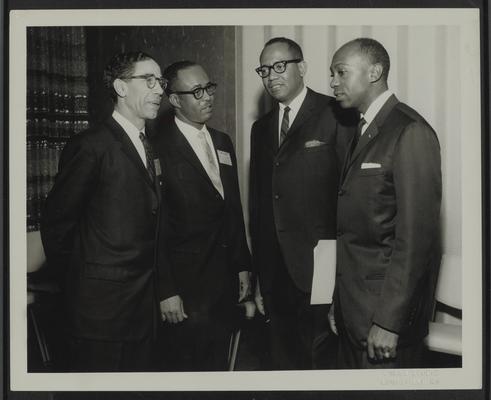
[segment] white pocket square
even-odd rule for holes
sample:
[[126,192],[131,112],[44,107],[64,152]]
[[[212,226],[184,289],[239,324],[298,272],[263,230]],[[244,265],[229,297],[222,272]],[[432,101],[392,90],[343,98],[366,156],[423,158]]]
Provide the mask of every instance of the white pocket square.
[[361,165],[361,169],[368,169],[381,168],[381,164],[377,163],[362,163]]
[[316,140],[313,140],[305,142],[304,147],[307,148],[318,147],[326,144],[325,142]]

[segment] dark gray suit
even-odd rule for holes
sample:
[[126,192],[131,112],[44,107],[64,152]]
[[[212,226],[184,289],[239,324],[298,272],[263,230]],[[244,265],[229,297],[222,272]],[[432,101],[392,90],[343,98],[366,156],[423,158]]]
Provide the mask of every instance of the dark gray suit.
[[154,148],[161,161],[163,173],[163,210],[161,222],[162,230],[159,242],[160,263],[163,273],[163,299],[176,295],[181,296],[188,319],[166,329],[171,336],[164,351],[170,346],[175,350],[175,362],[169,369],[196,370],[224,370],[228,364],[226,360],[231,329],[231,321],[239,295],[238,272],[250,270],[250,255],[246,239],[237,173],[237,164],[233,145],[227,134],[208,128],[215,150],[229,155],[230,159],[219,161],[219,170],[224,192],[224,199],[218,192],[191,146],[173,121],[154,138]]
[[[261,288],[268,310],[271,314],[272,336],[282,335],[283,339],[275,337],[271,338],[274,368],[313,368],[313,344],[314,336],[321,334],[327,315],[326,307],[310,307],[310,296],[313,274],[313,250],[319,240],[336,238],[336,214],[337,192],[340,171],[348,143],[354,131],[348,125],[353,122],[349,113],[340,109],[333,98],[320,94],[308,89],[307,94],[283,144],[278,149],[278,106],[253,124],[251,136],[250,194],[250,226],[254,269],[259,273]],[[314,314],[318,312],[323,322],[313,323]],[[280,326],[276,326],[276,321],[283,321]],[[289,315],[286,322],[283,315]],[[284,339],[284,345],[278,346]],[[288,332],[281,335],[282,330]]]
[[338,201],[338,237],[337,244],[338,272],[336,280],[336,320],[344,336],[353,347],[363,350],[371,324],[376,324],[399,335],[399,348],[420,342],[427,333],[429,316],[433,305],[433,291],[440,260],[440,207],[442,191],[440,149],[436,134],[424,119],[412,109],[391,96],[362,135],[352,156],[346,158]]
[[[65,277],[69,328],[71,335],[76,339],[106,342],[137,342],[154,337],[159,316],[158,305],[158,275],[155,253],[155,246],[160,208],[159,180],[151,181],[148,172],[130,139],[122,128],[112,117],[98,127],[73,136],[63,150],[55,183],[47,198],[43,214],[41,234],[49,266]],[[92,362],[95,369],[118,369],[117,364],[106,365],[102,355],[94,354]],[[149,367],[143,359],[143,364],[133,367],[144,369]],[[88,365],[80,368],[93,368]]]

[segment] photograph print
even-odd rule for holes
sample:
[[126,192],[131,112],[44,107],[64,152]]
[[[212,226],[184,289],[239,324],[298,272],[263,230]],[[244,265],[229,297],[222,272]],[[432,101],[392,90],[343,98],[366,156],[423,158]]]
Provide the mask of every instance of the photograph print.
[[[380,10],[361,21],[360,10],[283,10],[281,24],[273,25],[269,9],[259,17],[250,11],[206,10],[207,24],[193,11],[122,11],[102,26],[91,19],[95,11],[80,11],[71,19],[61,12],[19,11],[12,15],[11,81],[26,89],[10,95],[12,104],[23,104],[20,110],[10,110],[10,174],[20,178],[10,188],[11,263],[22,266],[10,270],[10,369],[12,390],[87,390],[87,376],[91,390],[188,390],[191,375],[194,390],[466,389],[482,387],[480,86],[478,13],[474,10]],[[267,378],[270,373],[278,374],[280,385]],[[13,236],[26,238],[19,244],[12,241]]]

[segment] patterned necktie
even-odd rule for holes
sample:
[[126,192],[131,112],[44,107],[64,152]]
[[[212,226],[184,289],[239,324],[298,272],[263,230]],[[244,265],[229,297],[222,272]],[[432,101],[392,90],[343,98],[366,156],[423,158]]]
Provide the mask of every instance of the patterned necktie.
[[281,146],[285,139],[286,138],[289,127],[289,113],[290,109],[287,105],[284,109],[283,118],[282,118],[280,134],[280,139],[279,146]]
[[214,186],[224,199],[224,194],[223,187],[218,167],[215,162],[215,158],[213,155],[213,150],[210,145],[206,139],[205,133],[202,129],[198,134],[198,137],[200,140],[203,151],[204,150],[206,157],[206,162],[204,166],[207,173]]
[[146,136],[143,132],[140,132],[139,137],[142,142],[145,151],[146,161],[146,168],[148,172],[150,178],[153,183],[155,179],[154,161],[154,158],[152,149],[147,137]]

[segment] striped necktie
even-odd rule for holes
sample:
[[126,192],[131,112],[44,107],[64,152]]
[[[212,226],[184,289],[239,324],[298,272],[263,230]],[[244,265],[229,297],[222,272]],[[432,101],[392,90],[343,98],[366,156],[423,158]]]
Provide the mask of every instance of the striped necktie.
[[155,179],[154,161],[154,157],[152,148],[146,136],[143,132],[140,132],[139,137],[142,142],[145,151],[146,161],[146,168],[148,172],[150,178],[153,183]]
[[354,152],[362,133],[362,129],[365,124],[366,124],[366,120],[362,117],[359,122],[357,128],[356,134],[354,138],[353,137],[353,141],[351,149],[351,153],[353,153]]
[[290,107],[286,106],[284,109],[283,118],[282,118],[280,134],[280,139],[279,146],[281,146],[285,139],[287,135],[289,128],[289,115]]

